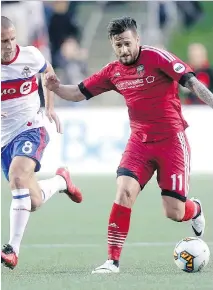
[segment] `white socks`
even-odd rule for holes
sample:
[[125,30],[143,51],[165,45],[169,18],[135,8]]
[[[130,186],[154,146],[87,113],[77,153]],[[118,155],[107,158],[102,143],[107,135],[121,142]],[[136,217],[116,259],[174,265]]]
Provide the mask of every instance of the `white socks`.
[[42,195],[43,203],[44,203],[49,199],[58,191],[62,190],[66,190],[67,188],[66,182],[64,178],[58,175],[57,175],[54,177],[46,180],[42,180],[38,182],[40,187],[42,191],[43,197]]
[[[31,208],[31,200],[29,192],[29,189],[15,189],[17,190],[12,190],[12,194],[13,198],[11,203],[10,212],[10,239],[8,243],[12,246],[17,256],[18,256],[19,252],[20,245],[23,237],[23,235],[29,219]],[[42,180],[38,182],[41,188],[43,195],[43,204],[58,191],[62,190],[66,190],[67,187],[66,182],[63,177],[57,175],[54,177],[46,180]]]
[[12,193],[13,199],[11,203],[10,212],[10,238],[9,243],[13,248],[18,257],[19,251],[19,250],[22,238],[29,219],[31,207],[31,201],[29,193],[29,189],[15,189],[17,190],[12,190]]

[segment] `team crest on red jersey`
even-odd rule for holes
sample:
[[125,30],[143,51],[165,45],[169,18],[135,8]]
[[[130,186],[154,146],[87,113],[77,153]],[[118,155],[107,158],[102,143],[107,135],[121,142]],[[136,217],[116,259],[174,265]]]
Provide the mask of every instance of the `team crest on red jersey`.
[[25,77],[23,78],[29,78],[31,72],[29,67],[27,66],[25,66],[21,74]]
[[144,67],[144,65],[139,65],[137,68],[137,72],[139,76],[143,76],[145,72]]

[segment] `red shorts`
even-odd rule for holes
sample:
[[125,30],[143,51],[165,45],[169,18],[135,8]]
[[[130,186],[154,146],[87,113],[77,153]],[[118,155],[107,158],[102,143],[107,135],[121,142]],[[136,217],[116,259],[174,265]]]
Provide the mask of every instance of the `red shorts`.
[[190,147],[185,132],[181,132],[166,139],[162,140],[162,141],[146,143],[141,142],[141,140],[136,134],[132,134],[128,142],[124,152],[117,172],[118,176],[123,175],[128,175],[138,180],[142,189],[153,175],[156,170],[157,172],[157,179],[159,186],[162,190],[162,194],[163,194],[175,197],[185,202],[188,193],[189,187],[190,161]]

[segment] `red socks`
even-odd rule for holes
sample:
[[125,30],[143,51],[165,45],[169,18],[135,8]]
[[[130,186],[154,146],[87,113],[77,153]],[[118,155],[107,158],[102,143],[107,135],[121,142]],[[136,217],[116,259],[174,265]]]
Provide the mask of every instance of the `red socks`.
[[191,200],[187,200],[185,204],[185,214],[182,220],[182,221],[186,221],[191,220],[191,219],[196,217],[200,212],[201,211],[200,206],[198,203]]
[[[112,207],[112,208],[109,220],[108,229],[108,259],[113,260],[119,261],[122,249],[127,236],[129,231],[131,213],[131,209],[121,205],[114,203]],[[191,220],[191,219],[196,217],[200,212],[200,206],[198,203],[191,200],[187,200],[185,204],[185,214],[182,220],[182,221],[186,221]]]
[[122,249],[129,230],[130,221],[131,213],[131,209],[115,203],[114,202],[111,212],[109,220],[108,231],[108,259],[113,260],[119,260]]

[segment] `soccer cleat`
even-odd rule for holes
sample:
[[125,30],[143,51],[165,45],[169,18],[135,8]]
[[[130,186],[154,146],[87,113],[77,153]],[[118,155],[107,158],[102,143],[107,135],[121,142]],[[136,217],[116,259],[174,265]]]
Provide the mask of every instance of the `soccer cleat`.
[[1,262],[4,266],[9,268],[13,270],[17,264],[18,262],[18,258],[16,254],[13,249],[13,247],[8,244],[7,244],[5,245],[4,245],[2,250],[1,253]]
[[119,273],[119,266],[116,266],[113,260],[107,260],[104,264],[98,267],[94,270],[93,269],[92,274],[102,274],[115,273]]
[[199,215],[193,219],[191,221],[191,225],[194,232],[195,236],[200,237],[202,237],[204,235],[205,227],[205,218],[204,216],[202,207],[201,202],[200,200],[193,198],[190,199],[194,202],[197,202],[200,206],[200,208],[201,210]]
[[81,203],[82,201],[82,195],[79,189],[73,184],[71,179],[70,174],[67,168],[63,167],[59,168],[58,168],[56,172],[56,175],[58,175],[64,178],[66,182],[67,186],[67,189],[59,192],[63,192],[66,193],[69,198],[73,201],[77,203]]

